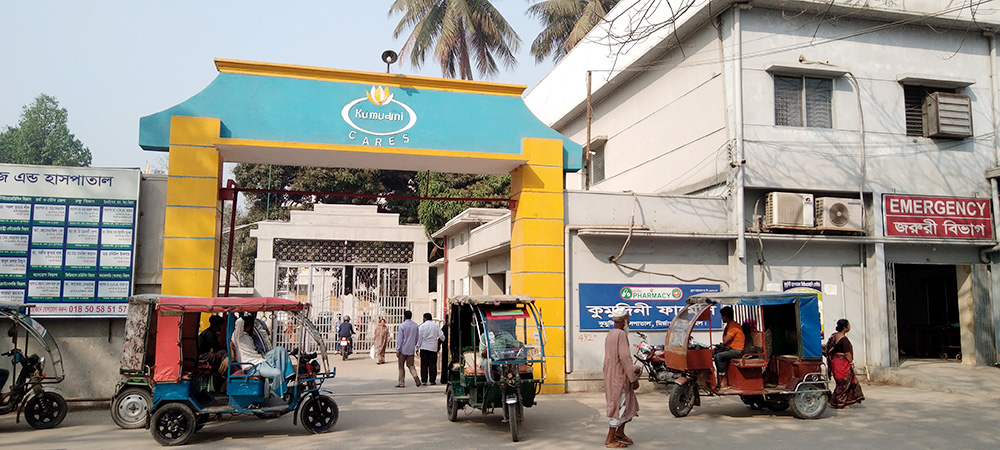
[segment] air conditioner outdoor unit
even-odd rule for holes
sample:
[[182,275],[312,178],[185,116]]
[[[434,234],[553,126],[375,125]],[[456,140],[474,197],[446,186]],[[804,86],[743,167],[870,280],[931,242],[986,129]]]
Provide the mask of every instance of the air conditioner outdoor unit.
[[943,92],[934,92],[926,97],[923,105],[924,131],[925,137],[934,138],[967,138],[973,136],[971,105],[970,96]]
[[862,216],[862,211],[863,205],[861,199],[826,197],[820,197],[815,199],[815,210],[816,224],[817,228],[832,229],[850,231],[863,231]]
[[814,199],[812,194],[775,192],[767,193],[766,202],[765,227],[814,227],[815,214],[814,209]]

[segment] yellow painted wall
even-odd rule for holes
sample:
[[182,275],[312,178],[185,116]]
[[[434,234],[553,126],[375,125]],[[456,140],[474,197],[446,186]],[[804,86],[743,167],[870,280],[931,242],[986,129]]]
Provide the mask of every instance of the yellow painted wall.
[[565,393],[565,320],[563,230],[564,219],[562,141],[556,140],[525,138],[522,142],[524,154],[529,161],[511,173],[511,194],[516,203],[512,212],[511,263],[511,294],[532,296],[536,301],[536,306],[541,310],[547,340],[546,344],[547,376],[541,392],[550,393]]
[[217,296],[219,271],[218,256],[220,244],[219,227],[221,216],[221,205],[218,194],[222,171],[222,158],[213,143],[220,135],[221,123],[219,119],[174,116],[171,121],[166,212],[164,231],[164,245],[162,293],[168,295],[203,296],[208,297]]

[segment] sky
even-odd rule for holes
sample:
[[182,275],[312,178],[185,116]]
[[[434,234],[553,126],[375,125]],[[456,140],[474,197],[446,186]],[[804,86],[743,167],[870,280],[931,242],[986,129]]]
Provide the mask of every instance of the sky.
[[[94,0],[85,2],[64,0],[40,1],[0,0],[0,121],[0,129],[17,125],[23,108],[42,92],[55,97],[68,112],[68,129],[92,151],[92,167],[165,167],[165,153],[143,151],[138,145],[138,118],[169,108],[200,92],[217,74],[213,59],[224,58],[380,72],[386,69],[379,56],[386,49],[400,50],[407,33],[396,39],[391,36],[400,16],[386,17],[391,0],[266,1],[252,0],[175,0],[168,2]],[[493,0],[521,38],[517,68],[487,80],[533,86],[552,68],[551,60],[537,65],[527,51],[542,27],[523,13],[536,0]],[[392,73],[441,77],[441,70],[429,59],[419,70],[405,63],[393,66]]]

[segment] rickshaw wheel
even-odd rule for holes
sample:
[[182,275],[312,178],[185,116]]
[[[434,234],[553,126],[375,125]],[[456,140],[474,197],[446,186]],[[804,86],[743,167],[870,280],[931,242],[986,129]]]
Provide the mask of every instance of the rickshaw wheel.
[[114,398],[111,409],[112,417],[115,423],[122,429],[135,429],[144,427],[152,400],[150,392],[146,389],[135,387],[130,387],[125,389]]
[[25,418],[29,425],[36,429],[49,429],[59,425],[64,419],[67,413],[68,408],[65,399],[59,394],[52,392],[42,392],[42,393],[30,399],[27,403],[24,410]]
[[511,431],[512,441],[517,442],[519,439],[519,422],[517,419],[517,404],[506,404],[509,425]]
[[690,413],[694,405],[695,399],[695,389],[694,382],[693,381],[680,385],[674,386],[669,397],[668,406],[671,413],[676,417],[684,417]]
[[801,419],[815,419],[821,416],[826,409],[828,401],[826,393],[820,387],[812,385],[802,385],[800,389],[807,392],[802,392],[797,394],[793,394],[789,402],[793,413],[797,417]]
[[181,403],[169,403],[158,407],[151,417],[151,432],[154,439],[162,445],[167,446],[181,445],[187,442],[194,434],[197,424],[195,414],[188,406]]
[[306,398],[301,407],[300,418],[304,428],[312,433],[323,433],[329,431],[336,423],[339,417],[339,408],[336,402],[330,397],[323,395],[317,395]]
[[448,421],[454,422],[457,420],[459,407],[460,406],[455,398],[453,391],[452,385],[450,383],[446,388],[447,405],[446,405],[448,417]]

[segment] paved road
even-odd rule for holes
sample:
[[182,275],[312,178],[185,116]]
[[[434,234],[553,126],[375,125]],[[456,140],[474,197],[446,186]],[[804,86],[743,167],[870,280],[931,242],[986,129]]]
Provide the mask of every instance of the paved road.
[[[395,362],[377,367],[371,360],[358,356],[347,362],[337,362],[338,376],[333,384],[342,415],[332,432],[312,436],[299,425],[293,425],[291,416],[268,420],[239,417],[211,423],[193,437],[189,448],[311,449],[316,448],[544,448],[574,449],[601,448],[606,431],[603,393],[549,395],[541,397],[537,406],[526,409],[521,443],[511,443],[509,430],[499,416],[461,415],[457,424],[446,421],[443,390],[440,385],[416,388],[409,379],[407,389],[395,389]],[[809,421],[795,419],[790,412],[774,413],[748,410],[736,397],[708,398],[686,418],[674,418],[668,411],[663,392],[640,393],[641,415],[627,429],[637,444],[631,448],[732,449],[834,448],[839,449],[991,449],[1000,448],[1000,438],[994,428],[1000,417],[997,398],[888,386],[864,385],[867,400],[863,407],[829,412],[821,419]],[[55,430],[37,431],[23,423],[15,424],[12,416],[0,416],[0,441],[3,447],[23,449],[67,449],[156,448],[148,430],[119,430],[111,421],[107,409],[71,411],[65,422]]]

